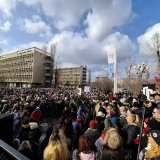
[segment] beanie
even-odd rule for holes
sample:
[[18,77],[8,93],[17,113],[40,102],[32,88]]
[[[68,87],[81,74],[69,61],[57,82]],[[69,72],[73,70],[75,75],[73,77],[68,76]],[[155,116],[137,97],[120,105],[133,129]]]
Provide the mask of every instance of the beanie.
[[152,130],[150,133],[151,136],[158,145],[160,146],[160,131],[158,130]]
[[89,125],[91,129],[95,129],[96,128],[96,124],[94,120],[91,120]]

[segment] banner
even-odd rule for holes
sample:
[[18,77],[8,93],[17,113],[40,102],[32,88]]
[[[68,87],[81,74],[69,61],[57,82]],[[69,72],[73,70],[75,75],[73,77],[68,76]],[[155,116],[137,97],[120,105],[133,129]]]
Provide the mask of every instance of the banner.
[[109,48],[107,54],[108,52],[108,64],[113,64],[115,61],[115,51],[116,53],[115,48]]
[[90,93],[90,87],[89,86],[85,86],[84,88],[84,92],[88,93],[89,91]]

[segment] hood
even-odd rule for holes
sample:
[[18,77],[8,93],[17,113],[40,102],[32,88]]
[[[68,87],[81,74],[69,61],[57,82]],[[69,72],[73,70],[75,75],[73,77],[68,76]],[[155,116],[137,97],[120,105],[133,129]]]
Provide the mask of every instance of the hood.
[[95,153],[93,151],[89,153],[84,153],[82,151],[79,155],[81,160],[94,160],[95,158]]

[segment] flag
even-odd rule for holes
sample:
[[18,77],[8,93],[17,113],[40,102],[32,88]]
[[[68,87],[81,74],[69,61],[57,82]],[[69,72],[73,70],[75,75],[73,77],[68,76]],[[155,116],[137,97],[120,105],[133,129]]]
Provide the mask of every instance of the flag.
[[115,48],[109,48],[108,51],[108,64],[113,64],[115,60]]
[[109,76],[112,80],[114,77],[114,73],[113,72],[109,74],[111,75]]

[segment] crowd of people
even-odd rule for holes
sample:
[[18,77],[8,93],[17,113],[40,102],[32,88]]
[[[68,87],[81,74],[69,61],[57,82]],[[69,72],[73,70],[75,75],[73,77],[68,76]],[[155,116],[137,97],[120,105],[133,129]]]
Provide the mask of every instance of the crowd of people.
[[82,93],[80,94],[75,91],[63,90],[58,90],[50,88],[51,89],[0,89],[0,114],[13,114],[13,141],[9,144],[30,159],[37,160],[119,160],[156,160],[160,159],[160,93],[154,92],[148,100],[143,94],[135,97],[131,94],[120,93],[115,95],[111,93],[107,94],[102,90],[94,92]]

